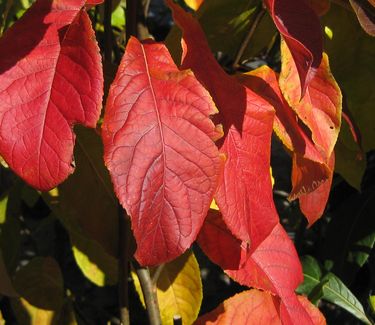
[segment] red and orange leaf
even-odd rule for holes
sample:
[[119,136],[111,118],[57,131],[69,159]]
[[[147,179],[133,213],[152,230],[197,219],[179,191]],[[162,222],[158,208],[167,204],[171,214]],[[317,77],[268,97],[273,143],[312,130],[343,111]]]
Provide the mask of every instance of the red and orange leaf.
[[11,27],[0,40],[0,153],[15,172],[33,187],[43,190],[47,190],[61,183],[74,169],[72,165],[75,136],[72,129],[75,122],[90,127],[95,127],[100,114],[103,91],[103,80],[100,55],[88,15],[82,8],[85,0],[38,0],[27,12],[24,16]]
[[221,266],[227,274],[240,284],[268,291],[281,298],[281,310],[288,316],[284,316],[285,319],[295,319],[298,324],[311,324],[311,320],[299,302],[294,292],[297,287],[303,280],[302,269],[296,252],[292,242],[280,224],[276,225],[271,233],[258,247],[249,249],[245,243],[235,238],[226,227],[222,220],[219,212],[210,210],[209,214],[198,237],[198,243],[206,255],[214,262]]
[[[214,310],[200,317],[195,324],[200,325],[209,325],[240,324],[257,325],[261,324],[274,325],[284,325],[289,323],[279,314],[279,302],[277,298],[268,293],[254,289],[250,290],[244,291],[226,300]],[[309,314],[311,320],[310,324],[317,325],[325,325],[326,323],[325,319],[321,312],[303,296],[297,296],[302,308]],[[298,323],[298,320],[295,320],[294,324],[306,324],[304,323]]]
[[303,214],[307,217],[309,226],[310,226],[317,220],[321,217],[325,209],[329,196],[331,188],[333,176],[333,172],[335,163],[335,156],[334,151],[331,155],[328,166],[332,172],[330,174],[328,180],[327,180],[313,191],[309,193],[301,195],[299,198],[300,208]]
[[136,259],[143,265],[154,265],[169,261],[182,254],[195,240],[206,215],[216,189],[222,165],[218,150],[213,141],[220,136],[209,116],[217,112],[216,107],[208,93],[196,79],[190,70],[178,71],[164,44],[154,43],[142,44],[133,37],[129,42],[115,79],[109,92],[102,130],[105,162],[110,172],[117,196],[131,218],[133,231],[137,244]]
[[[292,153],[293,158],[292,181],[293,186],[290,197],[293,198],[313,191],[328,179],[332,177],[333,168],[327,165],[324,158],[311,139],[311,134],[303,123],[299,120],[297,115],[288,104],[281,93],[278,83],[277,76],[273,70],[266,66],[263,66],[246,74],[240,75],[238,78],[243,84],[265,98],[274,107],[276,114],[273,127],[275,132],[288,150]],[[320,199],[322,205],[314,208],[314,212],[305,205],[304,213],[305,211],[310,224],[317,219],[317,211],[324,211],[326,200]],[[328,189],[331,185],[325,185]],[[329,189],[326,197],[328,199]]]
[[285,0],[263,0],[267,6],[275,24],[290,49],[292,58],[296,66],[298,73],[298,86],[300,90],[300,94],[303,95],[307,87],[314,75],[316,70],[319,66],[322,58],[323,46],[323,39],[319,19],[314,11],[305,1]]
[[[329,175],[329,171],[326,165],[326,161],[311,139],[311,133],[299,119],[297,115],[286,101],[281,93],[278,83],[277,75],[272,69],[267,66],[263,66],[246,74],[239,75],[238,78],[245,86],[250,88],[269,102],[274,108],[276,112],[273,127],[274,131],[286,147],[294,155],[299,156],[299,160],[303,161],[307,159],[313,162],[311,167],[315,167],[316,171],[310,170],[313,176],[312,181],[319,181],[327,179]],[[310,189],[311,184],[295,182],[292,193],[299,192],[303,186]],[[305,180],[301,179],[302,182]]]
[[326,325],[326,320],[324,316],[317,307],[313,304],[304,296],[298,295],[298,299],[301,304],[305,309],[310,316],[314,325]]
[[274,111],[271,105],[249,89],[245,88],[233,78],[227,75],[218,64],[211,53],[203,32],[197,21],[172,1],[166,1],[172,10],[176,24],[183,30],[184,50],[182,67],[192,69],[197,78],[209,91],[219,109],[219,120],[224,126],[224,141],[220,143],[220,152],[225,154],[227,159],[224,169],[224,176],[216,194],[215,199],[223,215],[224,220],[228,227],[235,236],[255,247],[264,240],[278,222],[278,216],[273,201],[271,180],[269,171],[270,163],[270,148]]
[[324,53],[321,64],[317,70],[315,75],[306,89],[306,93],[301,100],[297,69],[290,52],[284,41],[281,45],[282,67],[279,82],[282,93],[289,104],[295,111],[297,115],[310,130],[312,139],[316,147],[317,147],[327,163],[331,155],[337,139],[341,124],[342,98],[341,92],[334,78],[330,72],[328,58]]
[[274,302],[274,298],[268,293],[254,289],[252,290],[244,291],[226,300],[214,310],[202,316],[196,321],[195,325],[223,325],[236,324],[257,325],[261,324],[268,325],[282,325],[277,309]]

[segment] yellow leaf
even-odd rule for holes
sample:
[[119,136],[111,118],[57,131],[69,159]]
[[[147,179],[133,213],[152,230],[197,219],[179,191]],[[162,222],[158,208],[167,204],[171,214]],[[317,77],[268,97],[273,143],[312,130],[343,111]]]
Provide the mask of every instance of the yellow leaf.
[[113,285],[117,283],[118,274],[117,265],[117,260],[113,257],[106,253],[102,247],[94,241],[87,240],[82,236],[78,242],[79,246],[74,243],[72,247],[74,257],[79,267],[85,276],[87,278],[92,282],[98,286]]
[[203,0],[185,0],[185,3],[191,8],[196,11],[196,9],[197,11],[203,2]]
[[[197,318],[200,308],[202,300],[202,286],[199,266],[192,251],[188,251],[170,263],[163,264],[164,266],[150,268],[151,278],[159,269],[160,273],[157,282],[157,296],[160,310],[162,325],[173,325],[173,316],[180,315],[182,319],[182,324],[192,324]],[[131,272],[134,280],[135,287],[142,303],[144,306],[144,300],[139,281],[135,273]]]

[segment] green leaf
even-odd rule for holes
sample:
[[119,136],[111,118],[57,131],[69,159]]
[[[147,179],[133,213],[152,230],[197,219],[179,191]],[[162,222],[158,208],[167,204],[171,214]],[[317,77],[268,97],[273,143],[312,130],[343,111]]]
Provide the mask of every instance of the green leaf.
[[[360,26],[354,13],[332,2],[330,11],[323,18],[322,25],[328,27],[332,32],[332,39],[326,37],[325,44],[325,48],[330,59],[332,72],[340,87],[347,101],[348,107],[353,117],[361,132],[364,150],[368,151],[375,148],[375,113],[373,104],[375,101],[375,85],[374,81],[375,69],[374,59],[375,55],[375,43],[373,38],[365,33]],[[352,169],[344,161],[348,159],[347,155],[352,151],[353,156],[351,160],[355,162],[355,156],[358,150],[353,141],[348,128],[343,128],[339,137],[349,152],[343,154],[341,149],[336,154],[336,162],[343,177],[353,185],[357,187],[363,173],[363,165],[359,162],[356,163],[361,167],[358,169]],[[358,171],[357,175],[353,174]]]
[[85,276],[87,278],[92,282],[98,286],[112,285],[116,284],[118,279],[118,275],[117,260],[111,256],[105,253],[102,247],[98,244],[92,241],[82,238],[79,244],[80,248],[76,246],[72,247],[74,256],[77,264]]
[[45,325],[49,324],[58,325],[77,325],[72,305],[69,301],[66,302],[61,310],[59,311],[48,310],[39,308],[32,305],[26,300],[22,298],[18,299],[11,299],[11,305],[17,320],[18,324],[39,325]]
[[314,288],[320,284],[320,281],[322,276],[322,272],[320,266],[318,262],[314,257],[307,255],[307,256],[302,256],[301,261],[303,268],[304,280],[302,284],[295,290],[299,294],[307,295],[307,296],[312,292]]
[[14,285],[19,294],[29,303],[38,308],[52,310],[58,310],[62,308],[64,300],[64,292],[62,275],[59,267],[57,263],[53,258],[49,257],[44,258],[40,257],[36,257],[23,267],[15,273]]
[[341,280],[332,273],[329,273],[323,278],[322,283],[323,283],[322,288],[323,297],[322,298],[328,301],[341,307],[346,310],[365,323],[371,325],[372,323],[365,314],[364,309],[362,305],[359,301],[353,294],[345,285]]
[[72,244],[75,248],[75,257],[78,265],[86,277],[98,285],[113,284],[117,282],[117,273],[114,269],[118,247],[118,204],[113,192],[109,176],[102,159],[102,144],[100,138],[93,130],[77,128],[77,144],[75,150],[76,172],[57,188],[47,193],[42,194],[43,198],[50,207],[53,212],[68,230]]
[[[197,12],[197,17],[205,33],[212,52],[221,52],[229,56],[229,59],[234,60],[241,45],[248,32],[258,5],[262,3],[257,0],[234,0],[230,1],[224,0],[205,0]],[[257,27],[256,32],[253,36],[243,55],[243,59],[247,59],[256,55],[268,46],[276,32],[272,19],[266,14]],[[167,38],[166,43],[176,63],[179,62],[179,58],[181,54],[180,44],[181,34],[177,27],[173,27]]]
[[3,258],[1,250],[0,251],[0,294],[8,296],[18,296],[18,295],[15,290],[9,277]]
[[2,259],[9,274],[12,274],[18,264],[19,253],[21,248],[21,239],[20,230],[21,232],[20,220],[21,190],[22,186],[13,186],[9,191],[0,198],[0,251],[2,251]]
[[[200,275],[200,271],[198,263],[192,251],[188,251],[173,261],[158,267],[150,268],[151,277],[154,277],[156,272],[159,274],[157,280],[157,296],[163,325],[173,325],[173,318],[176,314],[181,316],[183,324],[192,324],[197,318],[200,308],[202,300],[202,285]],[[135,273],[131,272],[134,280],[135,287],[140,297],[141,301],[144,306],[144,300],[139,281]]]
[[371,295],[370,297],[369,295],[369,304],[372,312],[375,313],[375,295]]

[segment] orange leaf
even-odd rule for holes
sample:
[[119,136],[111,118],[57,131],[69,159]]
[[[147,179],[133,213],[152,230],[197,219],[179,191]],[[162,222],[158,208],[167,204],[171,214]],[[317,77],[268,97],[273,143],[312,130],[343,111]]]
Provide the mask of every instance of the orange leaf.
[[342,98],[341,92],[335,80],[330,71],[328,57],[324,54],[321,64],[306,90],[306,92],[302,99],[300,90],[298,73],[290,52],[284,41],[281,45],[282,67],[279,82],[282,93],[289,104],[295,111],[297,115],[309,129],[311,133],[313,141],[327,163],[332,152],[337,139],[341,124]]
[[[282,95],[278,85],[277,76],[275,72],[267,66],[263,66],[247,74],[240,75],[238,78],[244,85],[250,88],[267,100],[274,108],[276,112],[273,128],[276,133],[288,150],[292,152],[293,158],[292,181],[293,186],[290,198],[293,199],[301,195],[315,191],[320,186],[324,186],[325,191],[320,190],[318,195],[314,195],[314,202],[321,204],[314,207],[309,205],[306,194],[303,206],[303,211],[311,224],[321,215],[324,210],[328,198],[334,163],[328,164],[318,148],[313,142],[311,138],[311,133],[298,117],[297,113],[291,108]],[[331,180],[326,182],[327,179]]]
[[[289,324],[278,314],[279,304],[278,299],[266,292],[264,292],[254,289],[242,292],[226,300],[214,310],[204,315],[197,320],[196,325],[210,324],[213,325],[236,324],[259,325],[259,324],[274,325]],[[321,312],[304,297],[297,296],[302,308],[304,308],[309,315],[313,325],[326,325],[325,319]],[[295,324],[297,324],[298,320],[296,320]],[[300,324],[307,324],[301,322]]]

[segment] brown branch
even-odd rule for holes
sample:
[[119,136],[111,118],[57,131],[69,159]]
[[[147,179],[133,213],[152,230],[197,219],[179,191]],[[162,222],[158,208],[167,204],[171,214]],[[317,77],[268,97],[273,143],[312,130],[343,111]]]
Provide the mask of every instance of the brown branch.
[[156,290],[156,286],[154,286],[153,282],[150,275],[149,269],[145,267],[141,267],[135,260],[133,264],[137,274],[140,283],[144,298],[147,312],[148,312],[149,321],[150,325],[161,325],[161,321],[159,308],[157,299]]
[[253,22],[251,23],[250,28],[247,34],[242,42],[240,47],[238,51],[232,66],[235,70],[237,68],[242,57],[250,41],[253,36],[258,25],[263,17],[264,17],[266,10],[262,7],[257,12]]
[[119,274],[118,282],[119,298],[119,306],[121,325],[130,325],[129,309],[128,286],[130,252],[131,230],[129,217],[128,217],[123,209],[119,203],[119,260],[118,264]]

